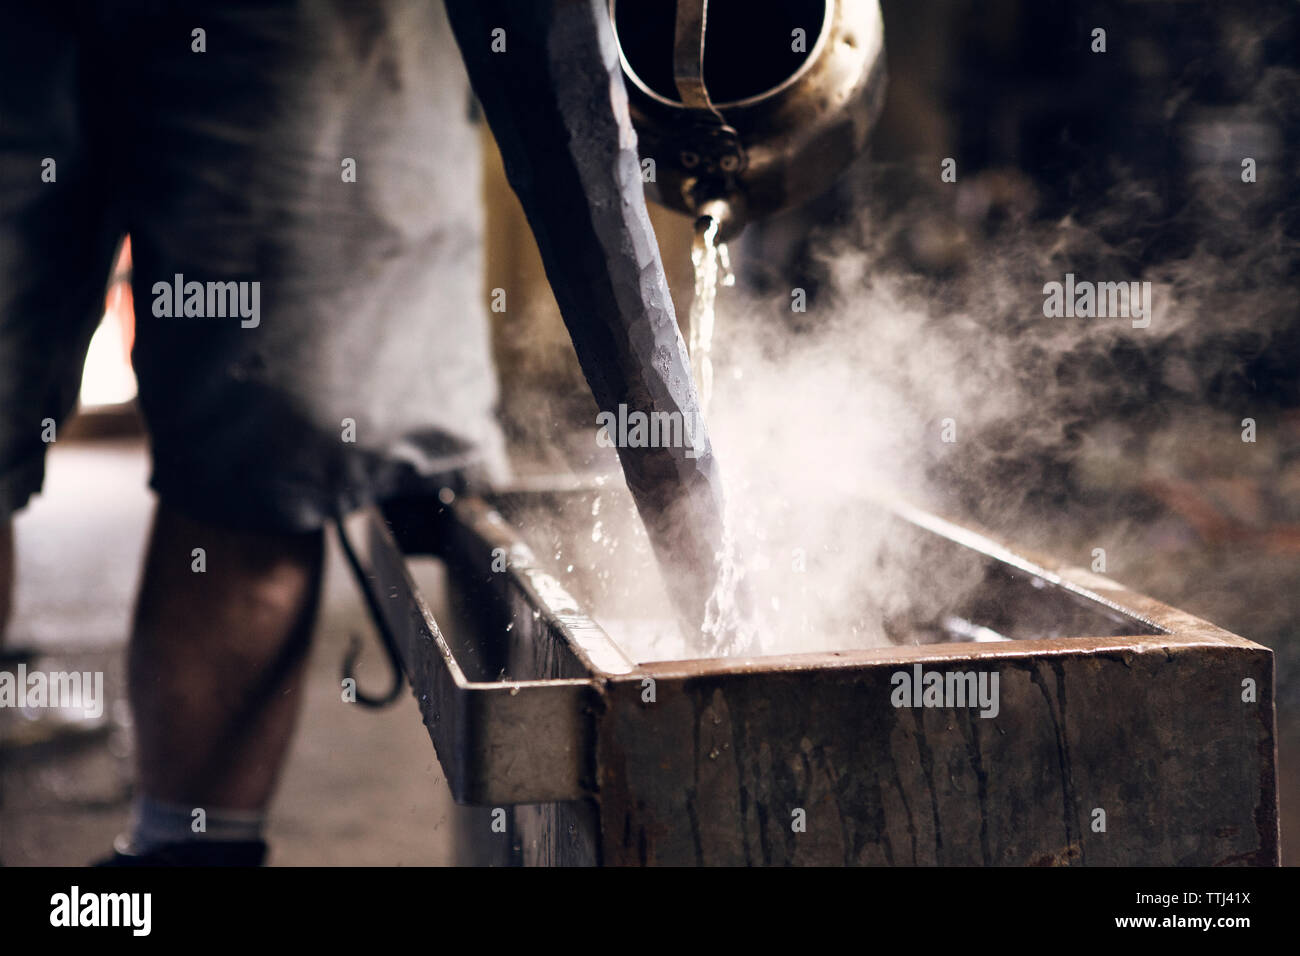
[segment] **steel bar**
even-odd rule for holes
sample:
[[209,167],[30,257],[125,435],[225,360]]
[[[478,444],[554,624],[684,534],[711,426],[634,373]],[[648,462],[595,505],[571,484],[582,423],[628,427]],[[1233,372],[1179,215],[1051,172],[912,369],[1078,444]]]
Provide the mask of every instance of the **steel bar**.
[[722,541],[722,495],[718,471],[698,409],[698,399],[645,204],[640,164],[606,0],[447,0],[446,5],[475,92],[501,151],[509,182],[521,201],[584,374],[602,411],[667,415],[690,440],[671,446],[617,448],[624,472],[684,628],[697,633],[717,577]]

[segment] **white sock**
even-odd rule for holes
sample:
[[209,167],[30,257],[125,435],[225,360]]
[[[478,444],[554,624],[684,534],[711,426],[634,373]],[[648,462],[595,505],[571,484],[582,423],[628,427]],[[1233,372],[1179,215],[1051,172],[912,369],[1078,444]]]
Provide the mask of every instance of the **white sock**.
[[243,842],[261,840],[266,816],[262,811],[235,810],[184,806],[160,801],[143,795],[136,798],[133,804],[130,837],[130,850],[134,853],[145,853],[165,845],[201,841]]

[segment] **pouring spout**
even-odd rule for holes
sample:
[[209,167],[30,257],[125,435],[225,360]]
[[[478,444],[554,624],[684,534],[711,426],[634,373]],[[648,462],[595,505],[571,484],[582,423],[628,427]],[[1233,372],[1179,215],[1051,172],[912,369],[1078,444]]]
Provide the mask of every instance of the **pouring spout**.
[[699,207],[698,214],[694,227],[697,234],[708,228],[710,222],[715,223],[720,238],[725,241],[729,232],[737,231],[735,217],[732,207],[726,199],[712,199],[705,202]]
[[743,230],[746,223],[745,214],[745,202],[742,194],[734,190],[725,192],[700,186],[692,190],[696,194],[691,197],[689,204],[695,215],[695,232],[700,233],[707,219],[717,224],[717,241],[725,243],[734,240]]

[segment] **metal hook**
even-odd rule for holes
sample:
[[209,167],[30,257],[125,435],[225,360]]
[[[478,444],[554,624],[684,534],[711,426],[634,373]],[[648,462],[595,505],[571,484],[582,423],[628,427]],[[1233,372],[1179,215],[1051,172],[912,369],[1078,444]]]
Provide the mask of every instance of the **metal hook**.
[[342,676],[344,680],[352,680],[357,702],[368,708],[377,709],[390,705],[400,697],[403,688],[404,676],[400,653],[395,639],[374,593],[365,583],[364,570],[343,528],[342,519],[336,519],[336,528],[341,545],[350,567],[359,584],[387,657],[393,677],[392,686],[383,697],[371,697],[361,690],[355,675],[355,665],[361,654],[362,642],[359,635],[353,634],[342,664]]

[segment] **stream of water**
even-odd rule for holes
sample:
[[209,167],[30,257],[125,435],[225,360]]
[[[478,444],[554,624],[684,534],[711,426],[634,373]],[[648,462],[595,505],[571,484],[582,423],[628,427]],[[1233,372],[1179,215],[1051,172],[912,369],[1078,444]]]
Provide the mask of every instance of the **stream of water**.
[[712,351],[715,321],[715,305],[718,286],[732,286],[734,282],[726,244],[717,242],[718,222],[710,216],[702,216],[696,221],[692,252],[692,260],[694,267],[694,295],[690,309],[688,347],[693,372],[698,390],[701,415],[707,415],[713,392],[713,372]]
[[[700,414],[707,417],[713,394],[713,349],[717,287],[734,285],[727,246],[717,241],[719,225],[716,219],[706,215],[697,219],[692,250],[694,270],[694,294],[689,315],[688,349],[699,396]],[[723,550],[718,577],[701,629],[709,651],[716,653],[735,653],[753,649],[753,634],[745,615],[742,581],[744,574],[729,530],[724,528]]]

